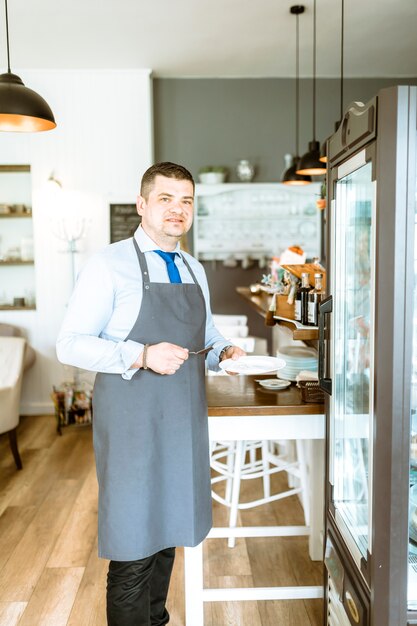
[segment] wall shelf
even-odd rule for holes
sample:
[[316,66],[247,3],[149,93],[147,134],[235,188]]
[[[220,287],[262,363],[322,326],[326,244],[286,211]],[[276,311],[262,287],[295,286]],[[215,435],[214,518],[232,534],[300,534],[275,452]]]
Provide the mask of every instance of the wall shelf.
[[23,311],[29,311],[36,310],[36,306],[34,305],[28,306],[24,306],[4,305],[0,305],[0,311],[18,311],[16,310]]
[[35,310],[36,290],[36,284],[33,236],[32,190],[30,165],[0,165],[0,213],[1,227],[0,250],[0,301],[7,304],[0,305],[1,311]]
[[34,265],[34,260],[6,260],[4,261],[0,261],[0,266],[5,266],[24,265]]
[[11,219],[16,218],[32,218],[32,212],[26,212],[18,211],[20,212],[1,213],[0,211],[0,219],[5,218]]
[[290,245],[298,245],[303,248],[308,257],[320,255],[321,221],[321,214],[315,207],[315,196],[319,191],[319,183],[314,183],[307,188],[301,187],[292,187],[279,183],[248,183],[237,185],[226,183],[217,185],[196,185],[196,208],[193,229],[194,256],[200,260],[225,260],[231,258],[238,260],[258,260],[263,268],[267,258],[278,255]]

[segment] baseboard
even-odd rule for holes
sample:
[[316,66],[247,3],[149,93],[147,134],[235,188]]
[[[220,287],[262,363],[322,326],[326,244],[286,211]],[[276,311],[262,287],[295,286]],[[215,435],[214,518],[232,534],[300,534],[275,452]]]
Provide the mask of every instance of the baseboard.
[[20,415],[54,415],[54,406],[52,402],[29,402],[27,403],[22,403],[20,406]]

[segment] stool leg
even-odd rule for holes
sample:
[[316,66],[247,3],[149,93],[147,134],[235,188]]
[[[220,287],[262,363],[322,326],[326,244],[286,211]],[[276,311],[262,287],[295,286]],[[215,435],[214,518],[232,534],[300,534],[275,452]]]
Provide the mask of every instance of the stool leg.
[[304,511],[305,521],[306,525],[308,526],[310,522],[309,487],[309,479],[307,463],[307,457],[305,451],[305,447],[306,443],[305,440],[296,440],[296,444],[297,456],[299,467],[300,476],[301,498]]
[[8,434],[10,446],[16,466],[18,470],[22,470],[22,462],[19,453],[17,441],[17,427],[8,432]]
[[270,497],[270,475],[267,473],[270,467],[268,458],[269,454],[269,440],[262,440],[262,457],[263,477],[263,481],[264,497],[266,498]]
[[256,446],[250,446],[249,451],[249,458],[251,466],[254,467],[256,463]]
[[193,548],[184,548],[184,577],[185,599],[186,626],[204,626],[203,589],[203,546],[201,542],[200,544]]
[[[237,519],[241,478],[241,471],[244,461],[246,446],[246,441],[236,441],[234,465],[232,494],[230,515],[229,522],[229,527],[236,527],[237,523]],[[228,540],[228,547],[235,547],[235,537],[230,537]]]
[[227,471],[229,475],[226,481],[225,499],[227,503],[231,503],[232,490],[233,480],[230,476],[232,475],[233,471],[234,462],[236,451],[236,446],[235,442],[229,442],[229,448],[227,454]]
[[[296,462],[296,453],[294,447],[294,443],[291,439],[284,442],[285,448],[285,456],[288,463]],[[288,485],[290,488],[294,488],[298,487],[297,478],[293,474],[289,473],[287,475]]]

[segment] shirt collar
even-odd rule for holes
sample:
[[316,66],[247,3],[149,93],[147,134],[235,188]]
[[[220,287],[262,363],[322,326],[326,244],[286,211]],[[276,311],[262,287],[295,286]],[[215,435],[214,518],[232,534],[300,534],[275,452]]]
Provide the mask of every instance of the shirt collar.
[[[135,230],[134,236],[138,244],[141,251],[144,252],[154,251],[155,249],[159,249],[159,247],[147,234],[143,229],[141,225]],[[177,244],[173,251],[180,254],[180,246],[178,241]]]

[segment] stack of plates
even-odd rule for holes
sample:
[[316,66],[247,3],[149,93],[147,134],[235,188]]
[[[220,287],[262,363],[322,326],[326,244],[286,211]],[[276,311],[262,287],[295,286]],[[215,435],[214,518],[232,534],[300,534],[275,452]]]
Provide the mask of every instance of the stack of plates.
[[284,359],[286,363],[285,367],[279,370],[277,374],[277,377],[284,380],[295,381],[298,374],[301,370],[317,371],[318,363],[317,351],[313,348],[305,346],[284,346],[277,353],[277,357]]

